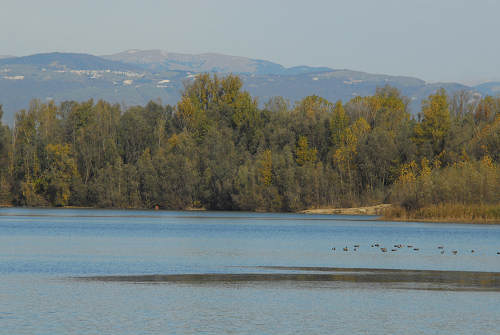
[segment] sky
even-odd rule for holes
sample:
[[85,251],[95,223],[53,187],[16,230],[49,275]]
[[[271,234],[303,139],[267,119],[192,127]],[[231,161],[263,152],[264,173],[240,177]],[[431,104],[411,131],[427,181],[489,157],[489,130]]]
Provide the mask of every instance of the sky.
[[386,74],[415,76],[430,82],[455,81],[470,84],[500,79],[500,0],[268,0],[84,0],[0,0],[0,55],[20,56],[44,52],[79,52],[101,55],[111,54],[130,49],[160,49],[172,52],[191,53],[213,52],[274,61],[288,67],[297,65],[326,66],[337,69],[347,69]]

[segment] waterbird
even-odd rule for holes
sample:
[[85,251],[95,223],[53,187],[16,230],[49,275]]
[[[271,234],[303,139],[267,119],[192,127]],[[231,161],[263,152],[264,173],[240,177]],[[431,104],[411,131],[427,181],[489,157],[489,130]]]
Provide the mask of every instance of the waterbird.
[[359,245],[354,245],[354,248],[359,248]]
[[414,247],[411,245],[406,246],[409,248],[410,248]]
[[441,254],[444,254],[444,250],[443,251],[442,249]]
[[387,248],[382,247],[380,250],[383,252],[387,252]]
[[471,252],[472,253],[476,252],[472,249]]
[[441,246],[436,247],[439,249],[445,249],[443,248],[445,247]]
[[334,251],[337,249],[334,247],[331,249]]
[[500,255],[500,251],[496,253],[498,254],[496,255]]
[[416,251],[419,251],[419,248],[415,248],[412,250]]
[[453,250],[452,252],[455,256],[458,252],[457,250]]
[[349,248],[345,247],[344,246],[343,251],[348,251],[348,249]]
[[391,249],[391,251],[395,252],[396,251],[398,250],[396,249]]
[[377,243],[373,245],[376,247],[378,247],[381,246]]

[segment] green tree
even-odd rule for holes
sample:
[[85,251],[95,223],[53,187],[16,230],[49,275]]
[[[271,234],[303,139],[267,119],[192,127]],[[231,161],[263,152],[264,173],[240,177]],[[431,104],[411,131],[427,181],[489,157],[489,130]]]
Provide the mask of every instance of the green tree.
[[331,138],[332,144],[335,148],[341,144],[342,135],[349,124],[349,119],[345,112],[341,101],[339,99],[335,105],[334,113],[330,122]]
[[2,105],[0,105],[0,204],[8,204],[12,202],[11,186],[12,176],[11,160],[12,156],[11,136],[9,127],[2,124],[2,120],[3,112]]
[[432,149],[434,154],[439,154],[444,149],[445,139],[450,129],[450,115],[449,106],[446,93],[444,89],[440,89],[437,93],[429,96],[429,99],[423,102],[422,113],[422,121],[415,126],[415,140],[417,144],[421,145],[425,143],[429,143]]
[[46,148],[48,159],[48,168],[44,172],[42,178],[46,180],[46,188],[45,192],[47,200],[54,206],[64,206],[68,205],[71,194],[70,190],[73,179],[78,176],[76,163],[71,155],[72,153],[71,148],[69,144],[48,144]]
[[496,206],[499,200],[500,120],[500,97],[478,98],[465,93],[454,95],[450,104],[444,90],[439,91],[424,102],[420,119],[411,118],[408,111],[408,100],[395,88],[388,86],[377,89],[373,96],[355,97],[343,105],[340,100],[334,105],[320,96],[308,96],[293,105],[281,97],[272,98],[261,108],[253,97],[245,91],[240,77],[201,74],[187,84],[177,105],[173,107],[156,102],[126,108],[100,101],[44,103],[34,99],[28,109],[18,112],[12,130],[0,123],[0,203],[35,206],[59,206],[74,205],[125,208],[150,208],[156,205],[171,209],[197,208],[239,210],[294,211],[310,207],[355,205],[379,203],[387,199],[415,211],[436,204],[471,204]]
[[304,136],[299,136],[299,137],[296,148],[296,160],[297,164],[301,166],[306,164],[308,163],[312,163],[316,162],[317,157],[317,150],[313,148],[309,148],[308,141],[306,137]]

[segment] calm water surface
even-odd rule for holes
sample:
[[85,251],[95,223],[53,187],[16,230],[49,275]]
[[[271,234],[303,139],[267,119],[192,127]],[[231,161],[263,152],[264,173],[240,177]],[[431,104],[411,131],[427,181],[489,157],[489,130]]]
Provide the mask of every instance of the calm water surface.
[[[398,332],[410,334],[498,334],[500,325],[500,292],[437,290],[415,290],[385,283],[323,282],[290,282],[140,283],[85,281],[70,279],[83,276],[166,274],[247,273],[300,273],[300,270],[281,270],[257,266],[374,268],[500,272],[500,226],[492,225],[401,223],[374,221],[372,217],[216,212],[155,212],[151,211],[0,209],[0,334],[321,334],[392,334]],[[418,251],[406,247],[385,253],[371,246],[374,242],[391,248],[396,244],[413,245]],[[351,251],[354,244],[360,244],[358,252]],[[444,246],[445,253],[441,255],[438,245]],[[341,251],[347,245],[349,252]]]

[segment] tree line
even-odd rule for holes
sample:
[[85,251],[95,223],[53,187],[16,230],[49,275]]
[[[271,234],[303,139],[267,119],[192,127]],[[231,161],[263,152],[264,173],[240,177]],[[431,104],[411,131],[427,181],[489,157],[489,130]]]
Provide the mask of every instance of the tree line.
[[272,98],[260,107],[257,100],[244,91],[239,77],[202,74],[186,86],[177,105],[171,106],[152,101],[145,106],[123,107],[106,101],[66,102],[61,103],[32,101],[29,108],[16,113],[14,128],[0,124],[0,203],[21,206],[82,206],[114,208],[152,208],[156,206],[167,209],[203,208],[221,210],[293,211],[314,207],[344,207],[390,202],[410,210],[437,203],[500,204],[500,97],[481,97],[463,91],[450,96],[440,89],[426,99],[418,116],[412,117],[409,111],[409,100],[393,87],[379,87],[373,96],[355,97],[346,102],[331,102],[318,96],[309,96],[293,104],[280,97]]

